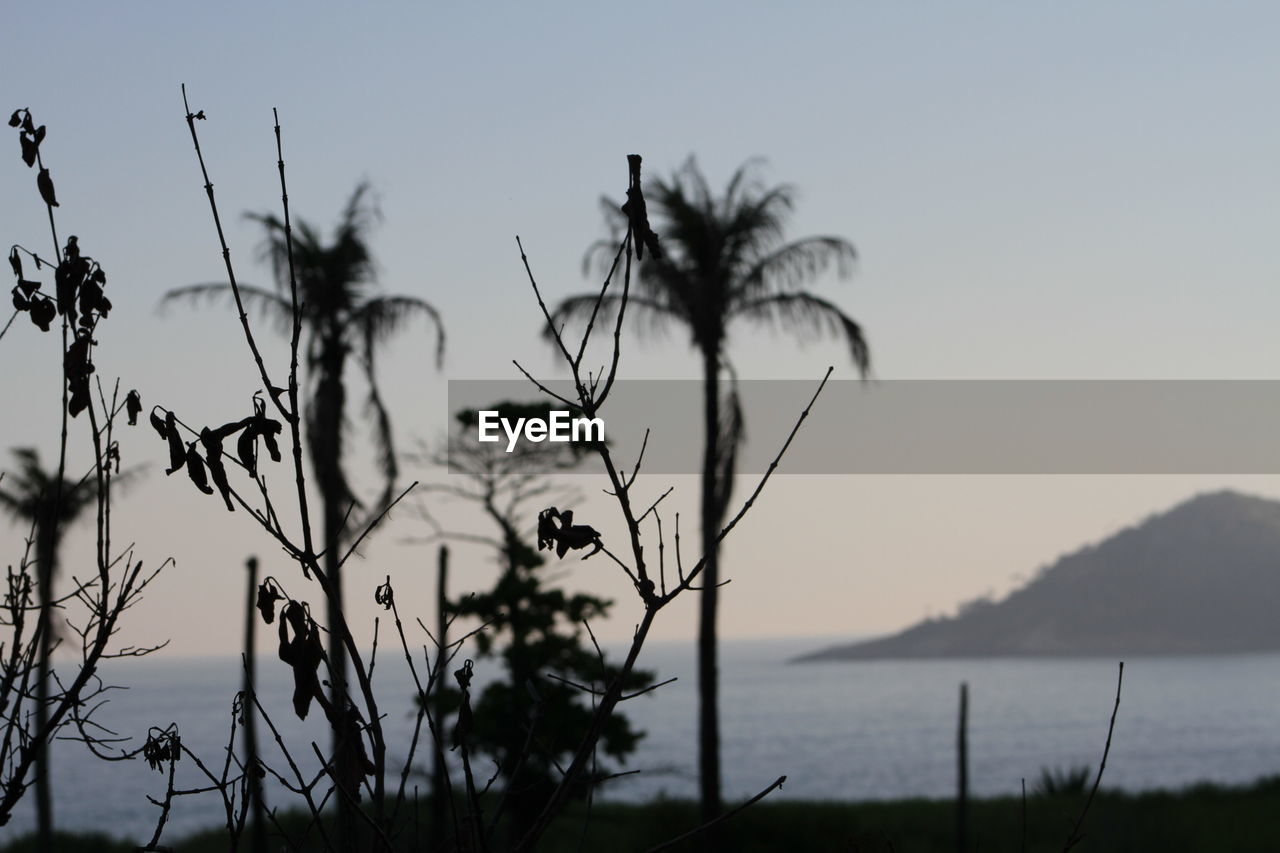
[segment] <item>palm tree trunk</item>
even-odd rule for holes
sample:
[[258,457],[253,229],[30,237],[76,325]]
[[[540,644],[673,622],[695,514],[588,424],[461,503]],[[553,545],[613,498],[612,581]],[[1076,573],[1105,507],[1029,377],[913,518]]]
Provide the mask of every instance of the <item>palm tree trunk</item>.
[[[326,610],[329,629],[328,651],[330,683],[330,700],[336,715],[341,715],[348,704],[347,681],[347,651],[338,626],[345,620],[339,548],[344,511],[337,496],[322,495],[324,528],[324,570],[331,587]],[[345,848],[354,849],[355,815],[346,795],[339,793],[337,797],[338,837]],[[332,729],[331,761],[339,763],[343,748],[342,744],[343,732],[335,724]]]
[[703,349],[704,375],[704,420],[705,438],[701,498],[701,531],[704,566],[701,578],[701,601],[698,648],[699,708],[699,769],[701,814],[704,822],[718,817],[722,810],[719,738],[717,651],[718,561],[718,533],[722,511],[719,498],[720,487],[717,482],[718,460],[720,454],[719,355],[714,346]]
[[[332,745],[330,759],[336,770],[344,761],[344,727],[337,722],[345,717],[348,706],[348,657],[344,639],[345,614],[340,551],[346,512],[352,501],[342,470],[342,434],[345,391],[342,382],[346,353],[340,331],[331,325],[323,334],[318,378],[313,399],[314,413],[308,430],[312,460],[322,504],[322,570],[329,583],[326,592],[326,615],[328,631],[327,663],[329,672]],[[356,821],[351,799],[358,792],[348,791],[336,794],[338,844],[344,849],[356,849]]]
[[39,645],[38,654],[37,692],[35,707],[35,731],[37,739],[36,774],[36,801],[38,850],[53,850],[53,817],[50,778],[48,720],[51,673],[51,655],[53,647],[52,603],[52,586],[56,548],[55,534],[56,514],[48,513],[36,522],[37,553],[36,558]]
[[323,500],[324,526],[324,572],[330,581],[331,593],[327,600],[327,622],[330,630],[328,650],[331,688],[330,697],[335,708],[342,709],[347,705],[347,652],[338,626],[344,618],[342,581],[339,550],[343,511],[338,501],[325,496]]

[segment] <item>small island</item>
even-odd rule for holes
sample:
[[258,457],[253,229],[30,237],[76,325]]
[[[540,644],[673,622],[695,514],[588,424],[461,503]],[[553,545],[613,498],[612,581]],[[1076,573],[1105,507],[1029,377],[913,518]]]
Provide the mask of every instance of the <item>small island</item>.
[[798,662],[910,658],[1025,656],[1116,656],[1243,653],[1280,650],[1280,502],[1222,490],[1198,496],[1095,544],[1066,555],[1041,570],[1036,578],[999,601],[979,600],[963,606],[954,617],[928,619],[891,636],[823,649],[797,658]]

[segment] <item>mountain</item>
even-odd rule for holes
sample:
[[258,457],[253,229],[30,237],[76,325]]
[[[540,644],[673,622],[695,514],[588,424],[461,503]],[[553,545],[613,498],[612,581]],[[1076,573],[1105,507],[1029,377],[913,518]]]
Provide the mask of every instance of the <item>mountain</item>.
[[1058,559],[1035,579],[998,602],[972,603],[954,617],[929,619],[894,635],[816,651],[797,661],[985,656],[1194,654],[1280,650],[1280,502],[1227,491],[1199,495],[1103,541]]

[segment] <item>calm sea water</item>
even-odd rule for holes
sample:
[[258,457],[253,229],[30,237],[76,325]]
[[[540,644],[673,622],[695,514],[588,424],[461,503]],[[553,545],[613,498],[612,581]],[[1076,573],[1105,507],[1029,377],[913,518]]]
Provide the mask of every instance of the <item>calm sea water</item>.
[[[1116,662],[1100,659],[912,661],[788,665],[788,658],[824,644],[813,640],[726,641],[722,661],[724,773],[728,795],[746,797],[784,773],[789,779],[777,797],[843,800],[951,796],[954,784],[956,715],[959,683],[969,683],[971,786],[976,795],[1016,794],[1024,777],[1030,786],[1043,768],[1098,763],[1115,692]],[[1179,787],[1202,780],[1239,784],[1280,772],[1280,654],[1214,657],[1142,658],[1126,661],[1123,697],[1105,785],[1130,790]],[[113,681],[132,685],[114,696],[100,718],[121,734],[144,735],[147,726],[178,722],[185,742],[216,764],[227,739],[231,697],[240,683],[237,659],[169,660],[158,658],[116,663]],[[653,644],[641,663],[679,681],[622,706],[647,736],[630,766],[644,771],[610,786],[605,796],[628,800],[695,795],[695,664],[691,644]],[[65,828],[106,830],[123,837],[148,837],[158,811],[145,798],[163,792],[163,777],[140,761],[110,764],[85,757],[84,747],[66,742],[55,749],[56,822]],[[288,710],[291,684],[282,664],[265,655],[260,663],[262,700],[289,735],[327,743],[326,732],[314,718],[300,728]],[[390,743],[407,743],[411,706],[402,663],[389,654],[377,664]],[[166,838],[223,821],[216,796],[179,799],[172,814]],[[0,843],[32,825],[29,803],[10,826],[0,831]],[[197,770],[183,761],[181,785],[201,782]],[[272,746],[271,733],[261,728],[264,753]]]

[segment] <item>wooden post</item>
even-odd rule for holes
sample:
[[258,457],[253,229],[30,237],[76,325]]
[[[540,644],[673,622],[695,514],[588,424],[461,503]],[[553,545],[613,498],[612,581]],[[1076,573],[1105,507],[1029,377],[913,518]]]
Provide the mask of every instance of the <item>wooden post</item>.
[[968,853],[968,762],[967,735],[968,697],[967,683],[960,683],[959,716],[957,739],[957,787],[956,824],[956,853]]
[[[445,670],[447,660],[448,632],[448,608],[447,585],[449,550],[447,545],[441,544],[438,551],[438,569],[436,603],[437,637],[437,652],[434,666],[436,674],[435,690],[438,696],[444,686]],[[436,839],[443,840],[446,836],[445,830],[448,790],[446,785],[443,746],[440,742],[435,743],[431,801],[431,832]],[[436,696],[428,696],[427,701],[436,703],[433,712],[442,739],[444,736],[443,715],[444,703],[436,701]]]
[[259,759],[256,731],[256,662],[255,645],[256,623],[256,594],[258,583],[258,559],[252,556],[246,560],[248,579],[244,654],[243,715],[243,735],[250,807],[250,853],[267,853],[266,826],[262,793],[262,781],[257,771]]

